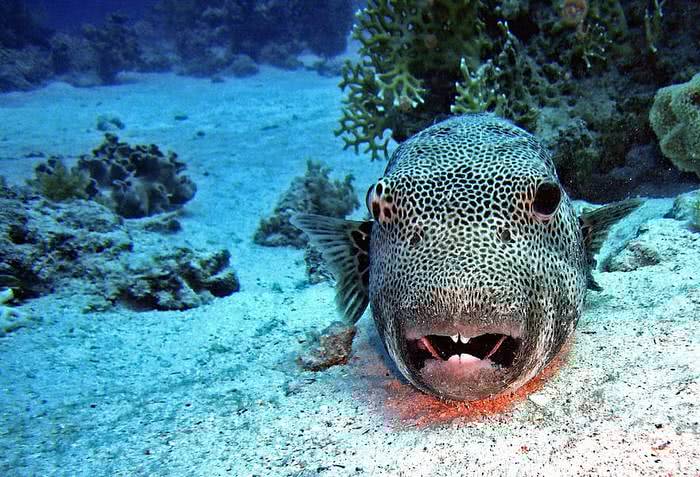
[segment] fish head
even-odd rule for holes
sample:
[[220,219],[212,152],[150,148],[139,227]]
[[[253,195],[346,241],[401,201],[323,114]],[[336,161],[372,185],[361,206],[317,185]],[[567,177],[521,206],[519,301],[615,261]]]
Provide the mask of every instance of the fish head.
[[586,286],[585,256],[577,217],[545,150],[527,133],[507,123],[497,123],[502,129],[465,135],[459,123],[446,131],[431,127],[400,146],[385,173],[367,192],[367,207],[374,220],[370,242],[369,298],[377,327],[388,352],[403,375],[419,389],[442,398],[467,401],[487,398],[522,386],[554,358],[573,331],[583,305]]

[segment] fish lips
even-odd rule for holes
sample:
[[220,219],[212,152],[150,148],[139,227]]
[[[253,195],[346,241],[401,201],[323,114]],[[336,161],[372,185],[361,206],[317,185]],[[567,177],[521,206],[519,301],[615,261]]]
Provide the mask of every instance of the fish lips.
[[421,390],[445,399],[468,401],[489,398],[509,389],[510,385],[515,382],[522,372],[524,347],[524,326],[511,320],[506,320],[501,322],[486,324],[447,323],[414,327],[402,330],[401,357],[409,374],[408,379]]

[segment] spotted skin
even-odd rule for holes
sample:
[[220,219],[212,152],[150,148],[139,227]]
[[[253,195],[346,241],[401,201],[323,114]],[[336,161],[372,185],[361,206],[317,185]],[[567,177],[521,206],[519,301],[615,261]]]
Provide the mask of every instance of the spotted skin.
[[466,401],[486,398],[520,387],[540,372],[557,354],[574,331],[582,310],[587,287],[597,288],[589,270],[610,226],[640,205],[638,200],[621,201],[577,216],[568,197],[562,189],[549,153],[532,135],[506,121],[488,113],[450,118],[421,132],[401,144],[392,157],[383,176],[367,191],[366,202],[372,221],[358,222],[300,213],[291,220],[308,234],[312,244],[319,248],[336,278],[336,302],[347,322],[355,324],[368,304],[385,346],[401,373],[417,388],[441,398]]
[[[451,399],[481,399],[520,386],[537,374],[558,352],[573,331],[582,310],[586,288],[586,258],[578,219],[564,190],[552,214],[541,214],[532,207],[536,192],[542,184],[560,184],[550,155],[532,135],[490,114],[455,117],[435,125],[410,138],[397,149],[380,180],[367,193],[368,208],[375,221],[371,233],[369,295],[373,316],[387,349],[403,375],[421,390]],[[410,364],[407,334],[452,334],[455,329],[502,332],[510,330],[521,335],[522,343],[510,368],[488,368],[465,379],[435,379]]]

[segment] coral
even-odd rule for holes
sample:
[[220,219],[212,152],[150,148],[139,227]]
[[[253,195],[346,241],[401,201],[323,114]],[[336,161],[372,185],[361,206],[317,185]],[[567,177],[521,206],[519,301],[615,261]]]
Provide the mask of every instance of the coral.
[[307,169],[304,176],[295,178],[279,200],[273,212],[272,216],[262,219],[254,236],[254,243],[266,246],[290,246],[301,248],[307,245],[307,240],[300,230],[289,222],[290,217],[297,212],[310,213],[342,218],[353,211],[359,204],[353,185],[353,178],[350,174],[342,181],[329,179],[330,169],[320,163],[309,160],[307,164]]
[[179,248],[174,251],[152,257],[146,262],[128,268],[131,279],[120,297],[130,305],[139,308],[162,310],[182,310],[192,308],[211,301],[215,297],[226,297],[239,290],[239,282],[234,272],[229,268],[230,254],[227,250],[197,256],[189,248]]
[[495,12],[517,18],[522,12],[522,4],[515,8],[512,2],[437,0],[410,2],[402,0],[370,0],[359,15],[352,35],[361,43],[359,61],[346,63],[342,71],[343,77],[340,87],[346,92],[340,125],[335,135],[342,136],[346,147],[359,151],[360,146],[375,159],[388,156],[386,131],[391,131],[391,138],[399,142],[450,113],[478,112],[492,110],[529,129],[535,126],[538,106],[543,102],[542,94],[548,91],[547,81],[518,38],[510,31],[507,23],[493,16]]
[[27,181],[29,185],[36,189],[42,195],[47,198],[54,201],[63,201],[76,198],[80,199],[84,199],[88,197],[87,189],[90,184],[90,179],[88,175],[76,167],[69,170],[63,163],[62,159],[55,157],[51,157],[44,163],[39,164],[35,169],[35,178]]
[[345,50],[347,35],[351,27],[353,0],[267,0],[263,2],[253,2],[245,0],[163,0],[157,6],[157,15],[164,22],[166,34],[174,43],[187,72],[199,74],[212,75],[226,71],[232,64],[236,55],[242,54],[247,55],[257,62],[267,62],[285,68],[296,68],[300,66],[296,57],[305,47],[317,54],[327,57],[337,55]]
[[653,0],[650,2],[651,9],[647,8],[645,12],[644,21],[645,39],[647,48],[651,53],[655,54],[659,51],[657,45],[662,34],[662,20],[663,16],[662,5],[664,0]]
[[650,123],[659,140],[660,146],[664,155],[669,158],[678,169],[689,172],[693,172],[700,177],[700,72],[687,83],[673,85],[659,89],[649,114]]
[[111,84],[115,83],[117,75],[120,71],[127,69],[134,69],[140,60],[140,48],[135,34],[126,23],[126,17],[116,14],[112,14],[108,18],[106,23],[102,27],[88,26],[83,27],[83,34],[88,41],[96,56],[96,70],[99,78],[105,84]]
[[72,296],[79,294],[88,297],[90,310],[107,309],[121,302],[140,309],[186,309],[206,303],[215,297],[229,296],[240,288],[237,277],[229,265],[230,255],[228,251],[198,252],[185,247],[165,248],[161,235],[149,231],[154,220],[125,221],[108,208],[93,201],[79,200],[64,203],[48,202],[24,189],[10,188],[0,185],[0,287],[10,287],[17,301],[55,293]]
[[492,111],[501,116],[512,119],[518,124],[530,130],[535,130],[539,110],[534,106],[539,104],[540,88],[548,83],[540,74],[537,67],[525,52],[519,41],[509,30],[506,22],[498,22],[498,26],[502,33],[504,40],[497,55],[480,65],[474,74],[470,74],[466,61],[461,60],[460,69],[464,79],[456,84],[457,93],[451,111],[457,114]]
[[310,334],[304,349],[297,358],[297,362],[303,369],[313,371],[320,371],[336,365],[346,364],[350,356],[352,349],[352,344],[356,331],[356,326],[341,322],[334,322],[325,329],[319,334]]
[[196,186],[188,177],[181,174],[187,166],[178,160],[177,154],[170,152],[166,157],[155,144],[131,146],[119,140],[117,136],[107,133],[103,144],[93,151],[92,155],[84,155],[78,160],[77,168],[87,173],[93,182],[89,192],[89,197],[106,204],[120,215],[127,218],[143,217],[177,209],[193,198],[196,192]]

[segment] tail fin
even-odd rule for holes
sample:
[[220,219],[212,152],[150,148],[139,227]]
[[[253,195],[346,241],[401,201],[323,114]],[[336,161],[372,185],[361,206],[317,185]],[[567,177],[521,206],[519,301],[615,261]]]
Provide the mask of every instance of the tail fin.
[[308,235],[312,245],[319,249],[336,280],[336,302],[338,309],[348,323],[355,324],[362,315],[369,302],[368,286],[369,282],[369,258],[370,236],[373,221],[351,221],[311,214],[297,214],[291,218],[291,223]]

